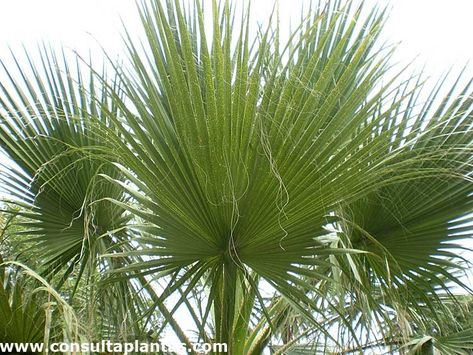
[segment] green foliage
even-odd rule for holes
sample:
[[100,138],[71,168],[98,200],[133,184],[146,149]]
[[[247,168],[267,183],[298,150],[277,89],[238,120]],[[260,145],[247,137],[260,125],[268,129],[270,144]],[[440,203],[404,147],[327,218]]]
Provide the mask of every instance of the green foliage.
[[[27,53],[28,70],[18,63],[15,75],[5,67],[6,81],[0,83],[0,146],[15,164],[3,168],[2,186],[17,208],[8,212],[18,217],[16,234],[28,240],[44,266],[40,272],[68,292],[72,304],[85,305],[83,322],[91,324],[104,315],[106,320],[93,334],[105,334],[114,328],[120,339],[147,336],[159,313],[166,323],[152,336],[159,337],[167,322],[183,342],[190,342],[173,315],[180,307],[189,309],[200,339],[228,343],[230,354],[260,354],[272,340],[283,339],[278,354],[305,343],[318,351],[360,351],[380,337],[374,345],[415,350],[432,341],[443,351],[454,353],[470,328],[459,329],[445,301],[457,300],[451,291],[453,283],[470,292],[458,276],[467,264],[458,254],[458,239],[471,237],[473,108],[470,84],[459,90],[461,76],[443,100],[439,100],[441,81],[422,108],[416,109],[424,85],[413,78],[401,84],[390,65],[391,48],[380,48],[377,42],[383,23],[384,11],[357,6],[355,2],[316,3],[284,45],[275,13],[254,39],[249,7],[239,17],[232,3],[212,1],[211,19],[198,0],[189,5],[172,0],[143,2],[139,8],[146,42],[138,46],[134,32],[126,31],[125,42],[129,62],[122,66],[112,62],[113,79],[90,67],[86,77],[79,57],[73,71],[64,52],[60,62],[52,50],[41,49],[39,66]],[[169,309],[170,298],[178,299]],[[275,293],[267,300],[267,289]]]
[[17,280],[15,273],[2,271],[0,288],[0,312],[2,321],[0,325],[0,342],[42,342],[44,338],[45,320],[45,313],[37,296],[28,293],[24,280]]

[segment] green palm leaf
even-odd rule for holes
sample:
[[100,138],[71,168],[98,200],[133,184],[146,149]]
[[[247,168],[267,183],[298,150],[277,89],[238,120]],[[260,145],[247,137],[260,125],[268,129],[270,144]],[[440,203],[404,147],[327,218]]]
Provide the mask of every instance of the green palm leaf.
[[[21,209],[18,213],[22,216],[23,233],[32,237],[42,254],[48,272],[56,272],[66,267],[64,278],[68,276],[77,263],[82,271],[91,256],[109,249],[112,238],[107,233],[123,229],[129,218],[122,209],[100,200],[104,196],[124,200],[123,191],[96,178],[99,173],[104,172],[118,178],[118,172],[110,165],[97,158],[92,159],[84,147],[91,148],[104,145],[104,140],[92,130],[94,120],[100,120],[101,105],[106,103],[104,91],[96,93],[95,82],[91,76],[89,93],[83,86],[84,79],[78,67],[76,75],[69,69],[64,52],[61,64],[53,52],[43,49],[39,55],[42,64],[38,67],[29,56],[24,57],[30,62],[29,72],[24,71],[17,62],[20,81],[13,78],[12,71],[5,71],[11,81],[1,83],[2,123],[0,127],[1,144],[4,151],[14,162],[13,168],[3,169],[2,183],[4,190]],[[119,239],[123,232],[116,232],[114,237]]]
[[[389,85],[379,87],[379,79],[387,71],[387,57],[372,49],[382,21],[382,13],[374,11],[364,17],[361,30],[354,25],[362,20],[360,8],[352,15],[338,3],[319,10],[294,36],[287,61],[274,62],[283,55],[272,44],[278,36],[269,30],[263,31],[256,47],[250,43],[248,22],[243,18],[235,39],[231,26],[233,20],[228,3],[219,8],[214,2],[213,31],[211,38],[206,35],[202,10],[196,1],[197,14],[184,14],[178,2],[169,2],[166,9],[159,2],[140,7],[147,41],[144,50],[138,49],[130,33],[127,40],[131,69],[120,73],[121,85],[132,108],[115,93],[114,100],[125,120],[114,119],[123,139],[117,141],[116,159],[123,174],[132,182],[132,186],[122,186],[135,201],[129,205],[114,201],[144,221],[135,228],[147,233],[140,239],[143,248],[114,256],[147,255],[146,261],[131,265],[123,270],[143,273],[170,272],[191,268],[175,282],[192,285],[208,271],[212,281],[209,303],[215,302],[215,318],[217,339],[229,340],[234,324],[235,289],[250,269],[267,281],[308,317],[307,306],[319,313],[317,305],[299,289],[311,288],[304,278],[323,279],[330,255],[351,252],[346,248],[332,248],[323,238],[340,205],[369,196],[382,188],[391,189],[394,179],[385,179],[389,173],[401,182],[428,177],[438,173],[437,169],[419,165],[427,160],[432,147],[423,147],[420,154],[411,147],[418,139],[409,136],[409,144],[399,144],[391,155],[393,134],[403,129],[405,123],[391,125],[379,134],[372,135],[396,114],[408,95],[403,95],[381,112],[378,106],[390,96]],[[441,153],[431,159],[435,163],[447,161],[446,155],[452,148],[468,150],[455,141],[446,145],[436,144]]]
[[[467,288],[458,277],[458,240],[471,235],[472,160],[472,97],[469,83],[459,94],[456,83],[445,100],[436,105],[439,90],[434,90],[424,108],[414,109],[423,84],[409,80],[401,85],[389,63],[392,48],[381,48],[377,43],[385,12],[346,2],[316,3],[284,45],[275,14],[267,27],[252,28],[249,7],[242,9],[241,21],[236,21],[238,10],[228,1],[212,1],[210,14],[198,0],[185,7],[181,1],[145,2],[139,7],[145,41],[141,44],[130,30],[125,37],[129,62],[125,66],[109,63],[116,76],[113,81],[89,68],[90,77],[83,77],[79,59],[76,70],[70,70],[64,55],[60,63],[52,52],[42,50],[38,67],[31,62],[27,74],[19,64],[16,76],[7,70],[8,81],[0,84],[0,143],[15,165],[3,168],[2,187],[19,207],[21,233],[31,237],[52,276],[63,269],[62,282],[74,281],[79,297],[83,296],[81,276],[88,269],[89,287],[106,286],[92,296],[108,295],[107,284],[121,296],[110,303],[124,309],[109,324],[116,325],[131,316],[135,334],[144,334],[157,308],[166,320],[157,336],[169,322],[182,341],[189,342],[173,315],[184,305],[195,321],[200,339],[229,343],[231,354],[261,353],[271,339],[287,330],[293,315],[307,329],[294,334],[294,339],[312,340],[315,349],[362,349],[360,334],[381,335],[385,339],[412,339],[412,330],[398,335],[395,323],[407,318],[408,328],[425,326],[429,317],[440,324],[433,311],[440,305],[452,282]],[[189,298],[198,287],[208,295],[196,313]],[[263,282],[278,296],[269,301],[263,297]],[[283,350],[298,345],[287,337]],[[110,308],[101,303],[101,311],[110,315]],[[168,310],[170,296],[178,298]],[[369,329],[374,323],[379,334]],[[144,291],[136,297],[129,294]]]

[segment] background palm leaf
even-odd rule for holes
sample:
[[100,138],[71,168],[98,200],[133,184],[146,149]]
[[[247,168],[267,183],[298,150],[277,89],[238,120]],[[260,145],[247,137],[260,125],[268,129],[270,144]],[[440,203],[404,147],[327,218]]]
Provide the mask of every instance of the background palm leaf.
[[[7,71],[10,83],[2,82],[2,124],[0,128],[2,147],[16,165],[3,171],[4,189],[22,209],[16,212],[25,218],[21,223],[25,228],[20,232],[34,237],[36,245],[42,249],[45,264],[51,273],[66,267],[65,278],[79,262],[82,272],[90,256],[103,252],[110,246],[111,238],[105,233],[122,229],[129,219],[123,210],[99,200],[105,196],[114,196],[118,199],[124,199],[123,191],[103,181],[97,181],[97,173],[106,171],[113,176],[118,176],[114,168],[97,158],[92,158],[82,148],[101,145],[103,140],[90,128],[95,124],[89,119],[100,120],[101,104],[106,104],[104,92],[95,93],[95,82],[91,76],[89,93],[82,85],[83,77],[78,68],[76,74],[70,71],[64,55],[62,66],[53,52],[44,49],[39,53],[42,64],[39,69],[32,62],[32,58],[26,55],[31,65],[28,73],[18,66],[20,82]],[[121,238],[122,232],[113,234],[115,238]]]

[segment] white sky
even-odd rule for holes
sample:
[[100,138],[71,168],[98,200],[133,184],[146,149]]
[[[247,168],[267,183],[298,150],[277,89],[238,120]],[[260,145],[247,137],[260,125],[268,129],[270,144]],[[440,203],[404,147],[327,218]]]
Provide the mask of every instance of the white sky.
[[[45,41],[58,46],[62,44],[68,48],[73,48],[87,57],[90,48],[93,54],[100,56],[100,49],[96,42],[112,53],[119,53],[122,48],[120,35],[122,27],[120,17],[124,20],[129,30],[140,29],[139,21],[136,15],[135,0],[0,0],[0,59],[8,57],[8,45],[16,49],[22,44],[33,49],[38,42]],[[402,62],[407,62],[417,57],[414,65],[419,68],[425,65],[425,72],[435,78],[439,76],[452,66],[458,68],[473,60],[473,31],[472,26],[473,0],[368,0],[369,4],[389,5],[391,9],[384,33],[384,39],[391,43],[400,42],[395,58]],[[308,4],[309,0],[280,0],[281,22],[287,24],[290,15],[298,17],[302,3]],[[264,19],[272,8],[272,0],[253,0],[253,7],[256,17]],[[182,324],[190,324],[187,316],[181,315]],[[473,63],[467,72],[473,77]]]
[[[95,63],[102,64],[102,46],[114,59],[116,55],[123,55],[122,34],[122,20],[132,34],[135,27],[137,35],[141,30],[135,0],[0,0],[0,59],[8,62],[10,58],[8,47],[18,50],[23,45],[31,49],[34,55],[37,42],[46,42],[58,47],[62,45],[67,49],[74,49],[84,58],[88,58],[90,52]],[[414,60],[411,71],[407,71],[406,75],[424,67],[424,73],[433,78],[432,83],[449,69],[453,67],[453,73],[457,73],[468,62],[473,60],[473,46],[471,20],[473,12],[473,0],[365,0],[368,7],[376,5],[387,6],[390,10],[381,41],[389,43],[400,43],[393,59],[402,64],[406,64]],[[309,4],[310,0],[279,0],[281,23],[288,27],[290,16],[299,21],[302,6]],[[266,19],[271,11],[274,0],[252,0],[252,11],[256,19]],[[465,78],[473,76],[473,65],[469,65]],[[248,0],[234,0],[240,3]],[[211,0],[203,0],[204,4]]]
[[[121,23],[121,16],[129,28],[139,27],[134,0],[1,0],[0,5],[0,56],[5,56],[7,45],[15,47],[22,42],[30,47],[39,41],[45,40],[55,44],[63,43],[67,47],[74,48],[86,55],[90,47],[97,49],[96,40],[107,49],[117,53],[122,48],[120,43]],[[426,64],[426,72],[436,76],[452,65],[460,66],[473,58],[472,24],[473,0],[369,0],[368,3],[387,5],[392,7],[385,31],[385,38],[391,42],[401,42],[397,55],[400,60],[408,60],[418,56],[417,65]],[[281,15],[283,23],[291,14],[297,16],[303,3],[308,4],[309,0],[280,0]],[[266,17],[271,8],[273,0],[255,0],[252,5],[257,17],[262,18]]]

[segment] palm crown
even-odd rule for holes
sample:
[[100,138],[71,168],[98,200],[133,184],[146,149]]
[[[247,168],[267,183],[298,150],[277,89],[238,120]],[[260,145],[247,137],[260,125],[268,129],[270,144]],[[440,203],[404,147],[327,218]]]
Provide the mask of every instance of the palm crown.
[[[273,339],[283,340],[277,354],[306,343],[314,352],[359,351],[373,345],[416,351],[432,345],[445,352],[460,353],[471,347],[471,327],[457,318],[462,302],[450,292],[453,283],[470,292],[459,276],[467,261],[460,257],[458,240],[471,235],[473,107],[470,83],[460,87],[461,78],[442,99],[442,81],[420,105],[423,82],[415,77],[400,83],[389,62],[392,49],[379,47],[376,40],[382,28],[384,12],[341,1],[315,5],[283,45],[276,20],[253,36],[248,7],[239,19],[231,3],[213,4],[211,18],[197,0],[189,7],[178,1],[143,3],[139,8],[146,40],[141,46],[130,31],[124,36],[129,64],[108,63],[114,74],[107,76],[77,57],[74,62],[46,47],[40,50],[40,62],[33,61],[28,53],[15,70],[4,66],[5,81],[0,82],[1,148],[14,163],[4,167],[1,178],[16,225],[10,232],[34,254],[29,256],[42,264],[35,270],[70,298],[84,324],[103,321],[85,336],[92,338],[108,333],[120,339],[158,337],[167,323],[184,343],[191,340],[174,317],[179,307],[189,310],[199,341],[228,342],[230,354],[259,354]],[[159,328],[154,324],[159,317],[165,323]]]

